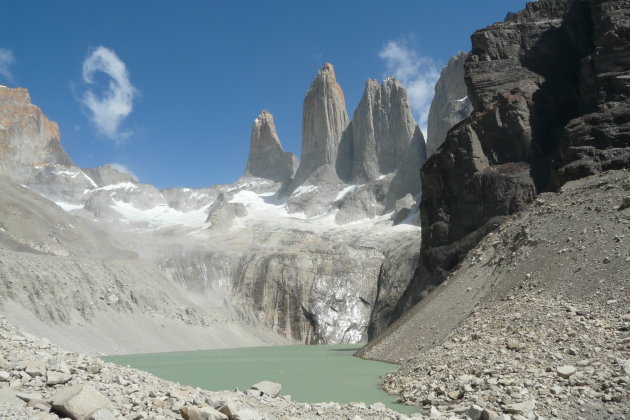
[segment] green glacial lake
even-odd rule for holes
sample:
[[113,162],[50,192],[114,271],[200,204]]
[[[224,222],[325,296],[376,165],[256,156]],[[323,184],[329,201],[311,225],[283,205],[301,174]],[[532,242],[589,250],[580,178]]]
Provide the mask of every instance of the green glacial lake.
[[408,414],[415,412],[416,408],[393,403],[395,397],[390,396],[378,388],[380,376],[395,369],[395,365],[364,360],[351,356],[361,347],[354,345],[319,345],[305,346],[296,345],[292,346],[261,347],[114,356],[104,357],[106,361],[143,370],[165,379],[183,384],[215,391],[238,388],[243,390],[262,379],[282,383],[281,395],[290,394],[294,401],[314,403],[334,401],[344,403],[361,401],[370,404],[380,401],[393,409]]

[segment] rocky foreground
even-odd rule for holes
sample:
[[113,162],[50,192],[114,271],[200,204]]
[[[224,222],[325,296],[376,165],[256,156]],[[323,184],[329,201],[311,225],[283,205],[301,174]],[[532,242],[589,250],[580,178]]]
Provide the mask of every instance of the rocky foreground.
[[104,362],[99,359],[62,350],[45,339],[40,339],[19,330],[4,319],[0,317],[0,418],[49,420],[67,418],[78,420],[139,419],[186,419],[191,420],[220,419],[288,419],[311,418],[340,419],[408,419],[379,403],[368,406],[363,403],[339,404],[334,402],[314,404],[295,402],[287,395],[277,396],[279,389],[272,383],[259,383],[256,390],[211,392],[166,381],[145,372]]

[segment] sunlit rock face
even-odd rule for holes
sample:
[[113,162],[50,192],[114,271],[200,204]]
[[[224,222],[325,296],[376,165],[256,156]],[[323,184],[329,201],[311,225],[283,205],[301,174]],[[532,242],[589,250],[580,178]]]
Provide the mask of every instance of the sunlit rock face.
[[388,78],[379,85],[377,81],[372,79],[367,80],[361,101],[353,116],[352,123],[352,135],[353,157],[350,172],[352,180],[370,180],[395,171],[399,168],[404,158],[417,126],[412,114],[406,91],[396,79]]
[[264,109],[253,123],[250,142],[250,150],[244,176],[264,178],[279,182],[290,180],[294,175],[297,169],[299,162],[296,156],[288,152],[284,152],[276,131],[273,115]]
[[48,120],[38,107],[32,104],[27,90],[22,88],[10,88],[0,85],[0,162],[4,165],[15,169],[20,168],[28,168],[45,164],[71,165],[72,161],[61,147],[59,131],[57,124]]
[[312,82],[304,100],[302,122],[302,149],[300,166],[296,174],[291,190],[293,190],[303,183],[313,172],[323,165],[330,165],[335,166],[340,142],[343,134],[348,125],[349,121],[343,92],[336,79],[334,68],[331,63],[325,63]]

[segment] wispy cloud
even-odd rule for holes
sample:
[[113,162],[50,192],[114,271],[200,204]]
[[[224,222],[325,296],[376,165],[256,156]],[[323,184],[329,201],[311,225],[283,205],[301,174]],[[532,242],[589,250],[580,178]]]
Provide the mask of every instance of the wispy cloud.
[[13,83],[13,76],[10,68],[15,62],[15,58],[12,50],[3,48],[0,48],[0,75],[8,81]]
[[121,131],[121,124],[133,110],[133,103],[138,93],[135,87],[131,84],[125,63],[117,56],[115,52],[103,46],[99,46],[90,51],[83,63],[82,74],[83,81],[94,88],[98,85],[95,79],[95,75],[100,72],[106,74],[110,79],[105,89],[99,94],[88,88],[81,98],[81,102],[89,111],[91,120],[99,132],[111,139],[118,141],[128,137],[131,133],[127,131]]
[[387,76],[392,76],[398,79],[407,90],[413,111],[420,127],[426,138],[427,119],[430,105],[434,95],[434,87],[439,77],[440,72],[440,68],[432,58],[420,56],[404,42],[390,41],[379,51],[379,57],[385,61],[387,72]]
[[137,182],[139,179],[137,175],[133,172],[125,165],[118,163],[114,162],[116,163],[111,163],[110,166],[114,169],[120,172],[130,175]]

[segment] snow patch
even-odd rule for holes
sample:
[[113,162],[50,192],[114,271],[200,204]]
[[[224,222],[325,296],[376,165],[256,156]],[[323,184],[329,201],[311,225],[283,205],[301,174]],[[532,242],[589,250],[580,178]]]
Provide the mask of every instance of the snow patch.
[[318,190],[318,186],[312,186],[308,185],[310,186],[300,186],[294,190],[295,191],[291,194],[293,197],[297,197],[303,194],[313,192]]
[[139,209],[128,203],[114,199],[114,204],[112,208],[123,216],[125,220],[134,223],[146,223],[157,228],[168,226],[180,225],[192,227],[198,227],[204,224],[207,217],[208,205],[197,210],[186,212],[176,210],[164,204],[161,204],[149,209]]
[[336,202],[341,200],[350,193],[355,191],[360,188],[364,186],[366,184],[362,184],[358,185],[351,185],[345,188],[339,192],[334,201]]
[[97,188],[93,190],[84,190],[84,194],[90,192],[90,191],[107,190],[105,191],[114,190],[120,190],[129,191],[127,192],[133,191],[140,188],[135,184],[130,182],[121,182],[123,183],[112,184]]
[[74,204],[66,202],[60,201],[55,201],[55,205],[56,204],[64,210],[68,212],[75,210],[81,209],[85,206],[82,204]]
[[467,98],[468,100],[468,96],[466,96],[460,99],[454,100],[457,102],[462,102],[466,100]]

